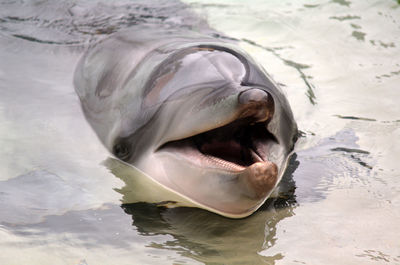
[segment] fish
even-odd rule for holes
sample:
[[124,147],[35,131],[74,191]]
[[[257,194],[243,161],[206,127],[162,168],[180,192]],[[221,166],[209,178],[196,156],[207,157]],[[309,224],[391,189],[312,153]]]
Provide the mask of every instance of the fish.
[[126,204],[141,201],[169,207],[187,206],[201,208],[231,218],[242,218],[251,215],[267,200],[277,186],[284,172],[298,136],[298,129],[289,103],[284,93],[259,63],[232,41],[188,29],[149,25],[137,25],[109,36],[88,48],[79,61],[74,74],[74,87],[79,98],[84,115],[102,143],[109,151],[112,157],[109,163],[112,172],[132,185],[126,191],[123,201]]

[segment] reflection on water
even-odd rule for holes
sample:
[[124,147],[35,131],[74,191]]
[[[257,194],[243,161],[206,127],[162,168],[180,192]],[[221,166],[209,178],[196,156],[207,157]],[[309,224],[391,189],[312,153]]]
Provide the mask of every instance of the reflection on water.
[[[209,264],[218,264],[228,260],[232,264],[239,264],[262,261],[273,263],[275,259],[280,259],[282,255],[276,255],[269,257],[259,257],[258,249],[273,245],[276,239],[275,234],[276,225],[280,220],[293,215],[293,210],[296,206],[296,201],[294,196],[295,184],[291,175],[299,165],[295,154],[291,160],[287,171],[283,178],[278,197],[268,200],[262,208],[250,217],[238,220],[233,220],[196,208],[167,208],[145,203],[123,204],[122,207],[126,213],[132,216],[132,224],[140,235],[147,236],[167,235],[173,237],[162,244],[152,242],[149,247],[174,251],[185,257]],[[109,158],[105,164],[114,175],[124,181],[125,186],[117,191],[126,196],[132,196],[131,193],[138,192],[137,185],[130,179],[135,177],[135,171],[117,160]],[[130,197],[127,201],[133,201]]]
[[280,211],[274,211],[272,203],[269,208],[261,210],[256,214],[248,219],[236,220],[227,219],[205,211],[192,208],[179,208],[160,210],[154,207],[147,205],[132,205],[124,207],[125,212],[132,215],[133,225],[137,227],[139,234],[147,236],[162,235],[168,235],[173,237],[163,244],[152,243],[149,247],[176,251],[181,255],[208,264],[219,264],[225,260],[232,264],[242,264],[250,261],[255,262],[263,260],[270,262],[280,258],[280,255],[275,255],[271,257],[262,257],[258,255],[258,250],[264,246],[274,245],[275,235],[276,223],[283,219],[292,215],[292,210],[288,207],[284,208]]
[[[149,1],[68,1],[3,1],[0,5],[0,246],[0,264],[313,264],[400,264],[398,241],[400,214],[399,144],[400,134],[399,80],[400,72],[400,50],[398,39],[400,32],[400,5],[395,1],[343,1],[329,0],[310,3],[306,1],[270,1],[254,0],[245,3],[226,0]],[[182,208],[168,209],[149,204],[120,205],[125,192],[134,190],[127,176],[103,161],[109,156],[83,117],[71,82],[75,65],[86,45],[137,23],[167,23],[173,26],[192,28],[217,35],[210,27],[234,40],[257,59],[281,85],[287,94],[302,133],[277,197],[267,201],[263,207],[248,219],[232,220],[198,209]]]

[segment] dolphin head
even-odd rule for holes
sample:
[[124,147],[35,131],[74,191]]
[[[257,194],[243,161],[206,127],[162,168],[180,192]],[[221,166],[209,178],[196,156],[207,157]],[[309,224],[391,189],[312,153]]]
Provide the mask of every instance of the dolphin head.
[[225,47],[207,46],[197,46],[182,50],[166,59],[152,74],[145,86],[141,103],[143,112],[154,112],[146,125],[127,137],[116,139],[113,149],[115,155],[126,162],[135,166],[164,185],[206,207],[227,215],[245,215],[257,208],[272,192],[282,175],[289,152],[293,146],[296,128],[287,102],[278,88],[262,71],[257,65],[238,52]]
[[[87,103],[94,100],[78,88],[83,86],[78,72],[75,82],[86,116],[103,142],[115,156],[126,164],[132,165],[161,186],[178,195],[191,206],[195,206],[215,212],[225,216],[237,218],[247,216],[260,207],[272,192],[281,178],[297,135],[297,128],[289,105],[283,93],[262,68],[245,53],[231,44],[208,42],[185,44],[173,49],[169,45],[153,50],[132,70],[126,72],[113,70],[123,77],[120,85],[114,87],[114,91],[107,94],[102,103],[96,96],[96,108]],[[80,72],[88,66],[81,66]],[[87,62],[89,55],[82,60]],[[173,200],[166,197],[164,201]]]

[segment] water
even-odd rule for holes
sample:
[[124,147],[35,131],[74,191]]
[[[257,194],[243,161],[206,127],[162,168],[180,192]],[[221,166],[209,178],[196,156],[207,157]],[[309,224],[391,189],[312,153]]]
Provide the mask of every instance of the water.
[[[117,1],[1,1],[0,10],[0,264],[314,264],[400,264],[400,165],[397,161],[400,155],[400,6],[396,1],[354,1],[348,0],[314,1],[201,1],[189,0],[182,4],[174,1]],[[119,202],[124,182],[103,165],[109,156],[83,117],[72,83],[74,68],[86,44],[137,23],[166,23],[205,31],[210,27],[240,41],[239,45],[255,57],[281,85],[286,92],[302,134],[284,180],[280,198],[269,201],[251,217],[239,220],[231,220],[197,209],[159,209],[151,205],[141,204],[121,208]]]

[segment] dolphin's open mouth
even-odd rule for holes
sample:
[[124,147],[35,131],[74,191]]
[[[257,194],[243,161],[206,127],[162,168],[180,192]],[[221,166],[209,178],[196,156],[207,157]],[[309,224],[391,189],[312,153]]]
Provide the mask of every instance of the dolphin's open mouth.
[[273,146],[278,144],[276,139],[267,129],[267,122],[262,122],[254,123],[254,120],[250,118],[241,118],[221,127],[217,128],[183,139],[169,142],[161,146],[158,150],[174,152],[183,156],[191,162],[202,167],[215,168],[223,169],[227,171],[242,171],[257,162],[269,162],[269,155]]
[[194,166],[198,168],[197,172],[204,176],[218,176],[221,181],[229,179],[236,183],[236,191],[252,199],[260,200],[272,191],[278,181],[278,167],[279,161],[275,161],[279,156],[280,146],[276,138],[267,128],[273,125],[274,103],[272,96],[262,89],[252,88],[240,92],[238,96],[236,119],[217,128],[210,128],[192,136],[168,142],[162,145],[157,151],[166,152],[165,155],[173,155],[180,162],[186,164],[187,168]]

